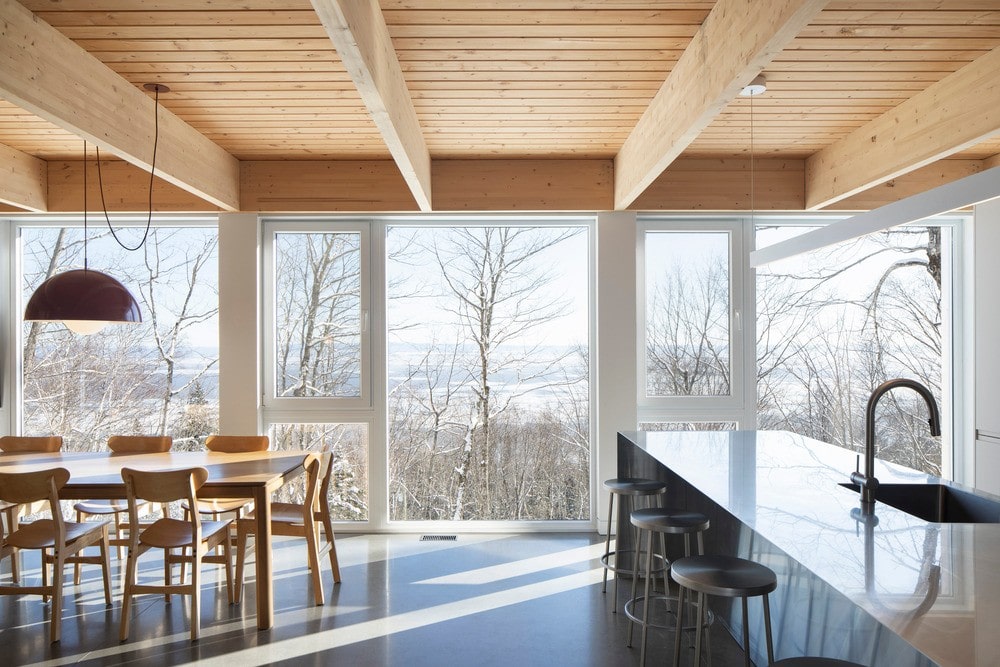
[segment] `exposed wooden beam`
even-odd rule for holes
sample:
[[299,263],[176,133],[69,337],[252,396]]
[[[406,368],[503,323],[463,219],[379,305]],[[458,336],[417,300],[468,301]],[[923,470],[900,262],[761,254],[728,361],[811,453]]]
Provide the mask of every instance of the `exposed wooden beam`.
[[613,162],[609,159],[443,159],[433,161],[432,170],[435,186],[435,209],[442,211],[594,211],[608,210],[612,205],[613,181]]
[[348,161],[298,161],[277,160],[273,161],[241,161],[242,203],[245,211],[284,212],[323,212],[416,211],[417,206],[395,163],[390,160]]
[[1000,71],[1000,47],[998,47],[944,78],[809,158],[806,164],[806,206],[810,209],[818,209],[972,146],[1000,132],[1000,83],[996,74]]
[[718,0],[714,7],[624,143],[615,160],[615,208],[627,208],[738,94],[827,4],[827,0]]
[[424,211],[431,211],[431,169],[429,152],[421,131],[414,106],[383,16],[377,0],[312,0],[313,6],[343,62],[420,209]]
[[[751,207],[749,159],[678,158],[629,207],[635,210],[670,210],[749,211]],[[791,159],[757,159],[755,163],[754,204],[756,209],[764,211],[801,210],[804,202],[804,161]]]
[[[149,96],[33,14],[16,0],[0,0],[0,97],[56,125],[145,170],[150,170],[154,133],[154,102]],[[220,207],[230,210],[239,209],[238,160],[166,109],[159,109],[159,144],[155,171],[164,179]]]
[[990,168],[1000,166],[1000,154],[997,154],[983,161],[983,168]]
[[47,174],[45,161],[0,143],[0,202],[31,211],[40,212],[47,210]]
[[970,159],[947,159],[938,161],[858,193],[850,197],[838,201],[824,210],[867,211],[921,193],[944,184],[956,181],[986,169],[985,161]]
[[[149,173],[122,160],[101,160],[104,199],[109,211],[120,212],[145,212],[149,204],[148,197]],[[83,161],[54,161],[47,162],[49,190],[49,212],[81,212],[83,202]],[[200,212],[217,211],[219,207],[209,204],[203,199],[159,178],[154,178],[153,199],[154,212]],[[89,165],[88,191],[87,196],[91,210],[97,210],[101,201],[100,185],[96,176],[96,167],[93,161]]]

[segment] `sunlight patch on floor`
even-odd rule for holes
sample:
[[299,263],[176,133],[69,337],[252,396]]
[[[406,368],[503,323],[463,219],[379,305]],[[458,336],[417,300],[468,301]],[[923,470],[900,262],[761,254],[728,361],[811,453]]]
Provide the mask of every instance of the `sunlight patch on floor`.
[[604,544],[595,544],[589,546],[566,550],[511,562],[432,578],[413,582],[417,584],[454,585],[479,585],[493,583],[559,567],[569,566],[599,558],[604,552]]

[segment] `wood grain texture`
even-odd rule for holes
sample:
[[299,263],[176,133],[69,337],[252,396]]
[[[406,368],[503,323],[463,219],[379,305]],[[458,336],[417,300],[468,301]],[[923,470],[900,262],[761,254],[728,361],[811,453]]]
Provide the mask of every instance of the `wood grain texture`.
[[0,143],[0,202],[23,209],[38,212],[47,210],[47,174],[46,163],[42,160]]
[[[117,160],[104,160],[101,165],[105,200],[108,210],[114,212],[148,212],[149,173],[125,162]],[[53,161],[46,162],[49,190],[49,212],[70,213],[83,212],[83,161]],[[157,177],[153,185],[153,209],[159,212],[213,212],[221,210],[203,199]],[[87,202],[92,214],[101,209],[101,195],[95,160],[89,163]]]
[[245,161],[241,163],[241,199],[244,210],[268,212],[328,212],[411,211],[418,210],[416,203],[396,164],[392,160],[369,161]]

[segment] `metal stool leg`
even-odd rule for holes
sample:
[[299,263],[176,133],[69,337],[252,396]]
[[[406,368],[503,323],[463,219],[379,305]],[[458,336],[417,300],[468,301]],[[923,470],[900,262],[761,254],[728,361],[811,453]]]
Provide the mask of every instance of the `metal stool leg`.
[[[649,625],[650,590],[651,576],[651,565],[653,557],[653,531],[645,531],[648,533],[646,558],[644,598],[643,605],[643,624],[641,636],[640,667],[644,667],[648,629]],[[642,545],[637,544],[637,548]]]
[[677,617],[674,647],[674,656],[673,667],[679,667],[680,661],[680,652],[683,628],[684,602],[686,590],[683,585],[678,585],[678,605],[676,617]]
[[773,643],[772,638],[769,602],[768,594],[763,594],[763,601],[765,625],[765,631],[767,651],[768,660],[769,664],[774,662]]
[[[633,604],[632,612],[629,618],[629,623],[627,631],[627,642],[626,646],[631,649],[632,643],[634,623],[632,618],[635,614],[634,602],[636,598],[637,581],[638,577],[633,575],[631,586],[630,600]],[[638,530],[640,542],[641,541],[642,531]]]
[[[610,558],[610,550],[612,519],[614,508],[614,493],[609,493],[609,504],[606,540],[605,549],[605,557],[606,559]],[[608,568],[606,566],[604,570],[603,580],[602,593],[606,593],[607,587]],[[617,553],[615,559],[617,566]]]
[[743,625],[743,643],[745,662],[745,667],[751,667],[750,656],[748,617],[748,606],[747,597],[743,596],[741,598]]

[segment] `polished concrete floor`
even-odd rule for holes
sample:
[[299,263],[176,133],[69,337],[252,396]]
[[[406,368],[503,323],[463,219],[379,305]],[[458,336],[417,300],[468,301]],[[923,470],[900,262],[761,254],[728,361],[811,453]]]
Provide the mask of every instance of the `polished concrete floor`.
[[[627,620],[623,613],[611,614],[612,591],[601,593],[603,539],[594,533],[459,535],[455,542],[421,541],[419,535],[339,535],[337,542],[343,582],[333,588],[328,560],[324,564],[325,606],[314,607],[302,541],[279,539],[275,545],[275,628],[260,633],[256,629],[253,580],[248,580],[243,604],[228,606],[220,567],[206,566],[202,595],[202,639],[192,644],[188,634],[188,600],[177,597],[168,605],[160,595],[137,596],[129,642],[118,642],[120,596],[111,609],[105,608],[98,567],[85,567],[82,585],[67,585],[61,643],[48,643],[48,607],[36,596],[0,597],[0,665],[103,665],[122,664],[179,665],[198,661],[200,665],[466,666],[610,666],[639,664],[638,633],[632,649],[626,647]],[[711,644],[715,666],[743,665],[742,652],[724,629],[714,628]],[[648,665],[671,664],[672,633],[650,630]],[[149,553],[139,578],[151,583],[162,574],[161,564]],[[38,561],[24,553],[24,578],[39,578]],[[621,580],[620,599],[628,598],[630,580]],[[2,579],[10,581],[5,560]]]

